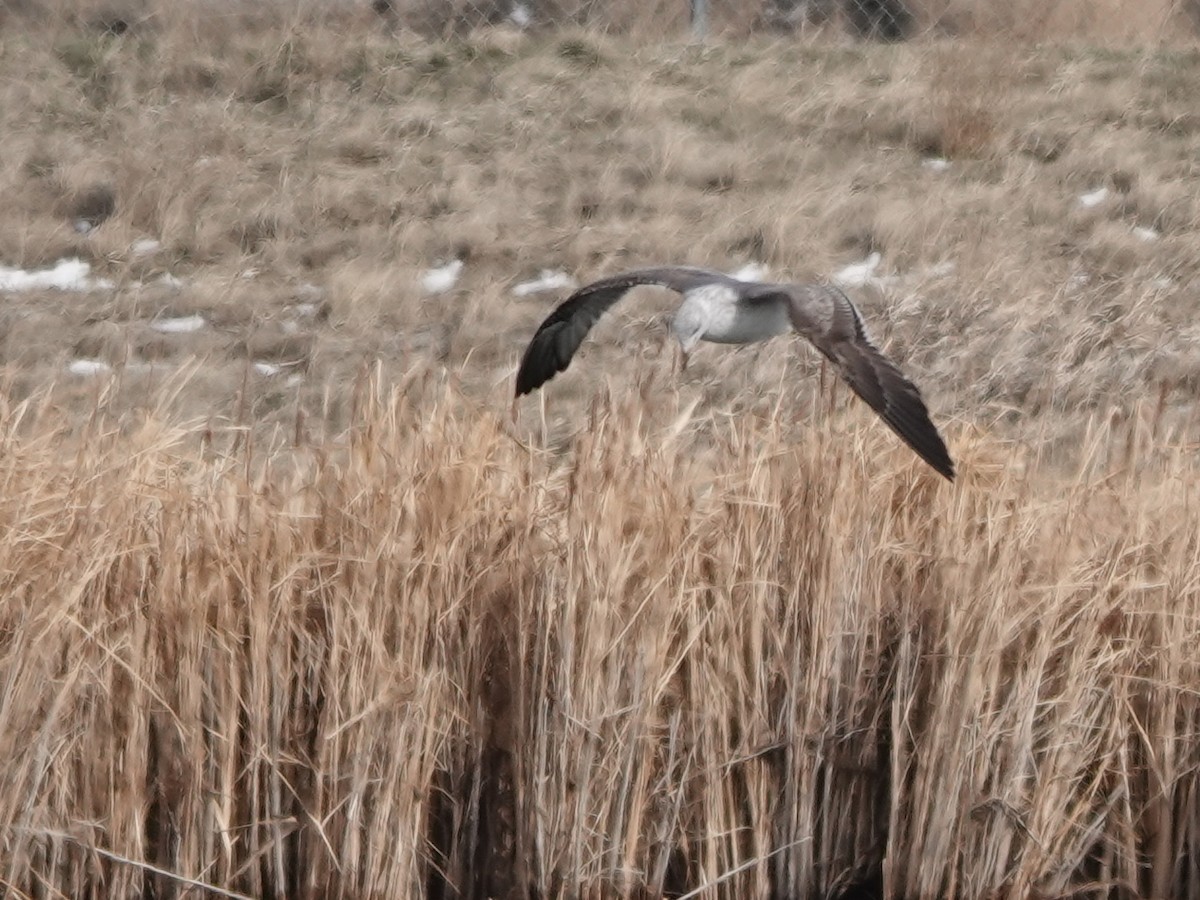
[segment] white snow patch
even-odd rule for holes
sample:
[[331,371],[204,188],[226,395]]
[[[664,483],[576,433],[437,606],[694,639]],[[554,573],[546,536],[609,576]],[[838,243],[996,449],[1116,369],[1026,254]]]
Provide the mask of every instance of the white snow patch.
[[202,316],[194,314],[188,316],[160,319],[150,323],[150,327],[159,333],[170,334],[190,333],[201,330],[206,326],[207,322]]
[[561,270],[542,269],[539,274],[538,278],[517,284],[512,288],[512,293],[517,296],[525,296],[538,293],[559,290],[574,290],[577,286],[577,282],[569,275]]
[[72,375],[84,377],[104,374],[109,372],[113,369],[109,364],[101,360],[87,359],[75,359],[70,362],[67,367],[68,372]]
[[956,268],[955,262],[951,260],[945,260],[924,270],[923,276],[929,278],[938,278],[947,276],[953,273]]
[[1079,196],[1078,203],[1082,208],[1092,208],[1104,202],[1108,197],[1110,193],[1108,187],[1102,187]]
[[304,282],[296,289],[295,296],[297,299],[310,302],[315,303],[324,299],[326,295],[326,291],[322,288],[309,282]]
[[304,382],[304,377],[298,373],[294,373],[288,377],[285,382],[286,386],[293,387],[300,385]]
[[144,238],[136,241],[131,245],[130,252],[134,258],[142,258],[153,254],[159,251],[162,247],[161,242],[150,238]]
[[849,265],[833,274],[832,280],[840,285],[858,287],[881,281],[873,275],[881,260],[881,253],[873,252],[864,261]]
[[887,275],[876,275],[875,273],[881,261],[881,254],[873,251],[865,260],[847,266],[832,275],[829,280],[843,287],[857,287],[894,288],[918,285],[932,280],[949,276],[956,270],[956,263],[952,260],[945,260],[910,272]]
[[421,283],[423,290],[430,294],[438,294],[446,292],[454,287],[465,265],[461,259],[456,259],[442,266],[427,270],[422,276]]
[[164,273],[158,278],[158,283],[166,287],[173,289],[178,289],[183,287],[183,281],[179,278],[170,273]]
[[82,291],[113,288],[113,283],[106,279],[89,277],[90,265],[86,262],[77,258],[59,260],[53,268],[36,271],[28,271],[12,267],[0,266],[0,291],[18,291],[51,288],[67,291]]
[[80,218],[73,221],[73,228],[78,234],[85,235],[91,232],[95,226],[88,219]]
[[519,28],[524,29],[528,27],[532,24],[532,14],[528,6],[522,3],[517,3],[512,8],[508,16],[509,21]]
[[258,374],[269,377],[279,374],[283,370],[283,366],[279,364],[263,361],[258,361],[253,363],[253,368]]
[[921,167],[935,173],[941,173],[950,169],[952,164],[949,160],[939,157],[930,157],[922,160]]
[[1132,228],[1132,234],[1140,240],[1147,242],[1157,241],[1160,235],[1156,229],[1142,226],[1136,226]]
[[769,268],[766,264],[757,262],[750,262],[735,271],[729,272],[730,277],[734,278],[740,281],[763,281],[769,276]]

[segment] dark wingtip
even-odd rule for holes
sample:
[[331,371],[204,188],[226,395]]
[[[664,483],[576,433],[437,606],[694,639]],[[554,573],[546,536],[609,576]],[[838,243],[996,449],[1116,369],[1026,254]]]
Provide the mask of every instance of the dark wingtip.
[[532,392],[540,387],[556,375],[559,370],[552,366],[547,367],[544,360],[537,359],[535,346],[531,346],[519,368],[516,379],[515,396],[519,397]]
[[943,440],[931,421],[926,420],[919,430],[896,429],[914,451],[932,468],[948,481],[953,482],[956,476],[956,469]]
[[522,369],[518,374],[516,382],[515,397],[518,398],[535,390],[541,384],[536,384],[531,381]]
[[955,464],[951,458],[944,442],[934,426],[929,422],[927,431],[920,435],[919,440],[909,440],[910,445],[924,461],[948,481],[953,482],[956,476]]
[[910,445],[932,468],[949,481],[953,482],[956,476],[956,468],[942,437],[926,412],[922,426],[914,436],[915,440],[910,440]]
[[523,364],[517,373],[515,389],[515,397],[518,398],[533,391],[540,386],[540,382],[536,383],[530,376],[525,366]]
[[936,460],[938,461],[927,460],[936,471],[948,481],[954,483],[956,476],[956,469],[954,463],[947,454],[944,459]]
[[955,465],[940,433],[932,421],[918,390],[906,381],[908,388],[900,402],[891,405],[882,411],[882,418],[901,439],[926,463],[948,481],[953,482],[956,476]]

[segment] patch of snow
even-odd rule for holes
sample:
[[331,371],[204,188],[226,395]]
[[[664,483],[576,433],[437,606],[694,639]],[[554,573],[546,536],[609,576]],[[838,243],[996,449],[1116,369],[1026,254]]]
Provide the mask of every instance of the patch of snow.
[[67,365],[67,371],[72,375],[84,377],[99,375],[111,372],[112,368],[109,364],[101,360],[87,359],[74,359]]
[[832,281],[844,286],[859,287],[880,281],[873,275],[881,260],[881,253],[873,252],[864,261],[849,265],[833,274]]
[[260,270],[255,267],[249,267],[238,274],[240,278],[246,280],[250,280],[255,278],[260,274]]
[[303,318],[314,318],[318,313],[321,307],[316,303],[304,302],[296,304],[291,307],[292,312],[297,316]]
[[95,226],[89,220],[82,218],[77,218],[72,224],[74,230],[80,234],[85,235],[91,232]]
[[945,260],[928,268],[922,273],[924,277],[933,278],[938,278],[947,276],[953,273],[956,268],[955,262],[951,260]]
[[112,282],[105,279],[93,279],[89,277],[90,265],[86,262],[77,258],[59,260],[52,269],[29,271],[0,265],[0,291],[17,291],[50,288],[68,291],[83,291],[95,289],[108,289],[113,287]]
[[939,157],[930,157],[922,160],[921,167],[935,173],[941,173],[950,169],[952,164],[949,160]]
[[163,273],[158,279],[158,283],[166,287],[174,289],[182,288],[184,284],[182,280],[170,273]]
[[150,323],[150,327],[159,333],[170,334],[191,333],[202,329],[208,324],[202,316],[195,314],[187,316],[160,319]]
[[442,266],[427,270],[422,276],[421,283],[423,290],[429,294],[438,294],[446,292],[453,288],[457,282],[464,267],[462,259],[456,259]]
[[149,238],[144,238],[136,241],[131,245],[130,252],[134,258],[142,258],[153,254],[157,252],[162,248],[162,244],[157,240]]
[[542,269],[539,274],[538,278],[518,284],[512,288],[512,293],[517,296],[525,296],[537,293],[558,290],[574,290],[577,286],[577,282],[568,274],[560,270],[554,270]]
[[294,373],[288,377],[285,382],[286,386],[293,387],[300,385],[304,382],[304,377],[298,373]]
[[732,277],[740,281],[763,281],[769,276],[769,268],[766,264],[757,262],[750,262],[735,271],[727,273]]
[[269,377],[279,374],[283,370],[283,366],[278,364],[264,361],[258,361],[253,363],[253,368],[258,374]]
[[509,21],[519,28],[524,29],[528,27],[532,24],[532,14],[528,6],[523,3],[515,3],[508,16]]
[[[312,321],[323,312],[323,305],[318,302],[303,301],[289,305],[286,310],[292,316],[281,321],[281,328],[285,334],[297,334],[301,329],[303,321]],[[314,287],[315,294],[306,294],[306,296],[318,296],[324,293]]]
[[324,299],[327,292],[322,288],[309,282],[305,282],[296,289],[295,296],[298,300],[314,303],[314,304]]
[[1101,187],[1097,189],[1081,195],[1078,199],[1078,204],[1084,208],[1092,208],[1104,202],[1109,197],[1109,189],[1106,187]]
[[1156,229],[1140,226],[1135,226],[1132,230],[1132,234],[1139,239],[1145,242],[1152,242],[1158,240],[1160,234]]

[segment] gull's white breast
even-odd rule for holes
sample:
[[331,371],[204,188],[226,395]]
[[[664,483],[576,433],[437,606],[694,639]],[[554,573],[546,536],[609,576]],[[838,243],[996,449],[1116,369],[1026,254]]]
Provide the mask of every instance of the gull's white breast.
[[760,341],[789,331],[791,327],[786,301],[739,302],[737,289],[724,285],[716,284],[694,289],[686,294],[679,314],[688,319],[696,318],[705,325],[700,339],[709,342],[731,344],[744,344]]

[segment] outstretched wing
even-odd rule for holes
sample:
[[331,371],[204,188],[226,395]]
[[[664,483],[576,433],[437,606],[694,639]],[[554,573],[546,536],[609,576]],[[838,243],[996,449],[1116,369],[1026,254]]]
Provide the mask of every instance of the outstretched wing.
[[560,305],[543,321],[525,351],[516,379],[516,396],[533,391],[568,367],[575,353],[589,331],[607,309],[634,287],[641,285],[657,285],[682,293],[699,286],[711,283],[738,283],[722,273],[691,267],[659,267],[633,270],[594,282],[579,289]]
[[[904,442],[941,475],[952,481],[955,475],[954,465],[943,440],[931,419],[919,390],[900,370],[875,347],[866,333],[860,313],[845,293],[831,285],[794,285],[784,289],[789,301],[789,313],[794,329],[805,337],[832,362],[841,377],[890,427]],[[763,289],[762,295],[752,299],[766,299],[767,290]],[[777,296],[781,289],[775,287],[772,292]]]

